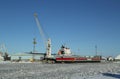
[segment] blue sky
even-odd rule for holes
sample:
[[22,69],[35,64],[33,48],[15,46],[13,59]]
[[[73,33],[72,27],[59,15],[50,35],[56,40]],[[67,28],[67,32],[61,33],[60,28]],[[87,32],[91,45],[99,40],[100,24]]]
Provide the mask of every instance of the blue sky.
[[69,47],[70,47],[73,53],[80,55],[95,55],[95,45],[97,45],[98,49],[98,54],[102,54],[104,56],[115,56],[119,54],[120,54],[120,30],[119,32],[120,26],[120,0],[0,0],[0,44],[5,43],[9,53],[13,53],[28,52],[33,50],[33,46],[32,41],[33,43],[33,38],[36,37],[37,41],[36,50],[40,52],[45,52],[45,48],[41,37],[35,21],[34,16],[33,17],[34,12],[37,12],[41,25],[44,31],[45,35],[50,37],[52,41],[52,53],[57,53],[57,52],[63,43],[64,44]]

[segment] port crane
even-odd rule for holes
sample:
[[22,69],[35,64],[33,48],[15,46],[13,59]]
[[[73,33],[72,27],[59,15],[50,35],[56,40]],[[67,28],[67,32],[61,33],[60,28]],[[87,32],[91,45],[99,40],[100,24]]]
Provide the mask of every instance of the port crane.
[[0,52],[7,53],[7,49],[5,45],[6,44],[1,44],[0,47]]
[[51,39],[50,38],[46,38],[46,37],[40,23],[37,13],[34,13],[34,17],[38,28],[43,41],[44,41],[44,45],[46,49],[46,53],[45,51],[46,55],[45,57],[47,58],[51,57]]

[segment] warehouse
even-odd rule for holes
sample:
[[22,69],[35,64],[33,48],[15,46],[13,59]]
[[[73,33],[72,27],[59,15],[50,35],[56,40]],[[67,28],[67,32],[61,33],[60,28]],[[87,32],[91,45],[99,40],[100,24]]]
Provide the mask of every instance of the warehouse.
[[32,59],[36,59],[34,60],[39,61],[44,57],[44,53],[18,53],[16,54],[12,54],[11,57],[11,61],[30,61]]

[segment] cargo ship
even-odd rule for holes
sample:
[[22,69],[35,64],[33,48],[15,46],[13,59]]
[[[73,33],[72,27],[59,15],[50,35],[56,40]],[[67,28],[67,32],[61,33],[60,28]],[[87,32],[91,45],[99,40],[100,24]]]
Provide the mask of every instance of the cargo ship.
[[60,50],[58,52],[54,57],[50,56],[52,57],[48,56],[50,57],[45,57],[44,60],[48,61],[46,62],[55,63],[78,63],[91,62],[100,62],[101,60],[101,56],[91,56],[93,57],[87,56],[88,57],[84,56],[72,55],[70,48],[68,48],[63,45],[62,45]]

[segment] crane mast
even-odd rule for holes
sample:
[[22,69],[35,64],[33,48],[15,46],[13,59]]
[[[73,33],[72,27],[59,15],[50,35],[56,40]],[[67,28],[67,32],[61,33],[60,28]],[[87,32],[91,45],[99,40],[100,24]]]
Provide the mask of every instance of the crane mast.
[[41,24],[40,26],[40,21],[39,21],[37,13],[34,13],[34,17],[38,28],[43,41],[44,41],[44,43],[46,50],[46,57],[51,57],[51,39],[50,38],[48,39],[47,40],[42,29]]

